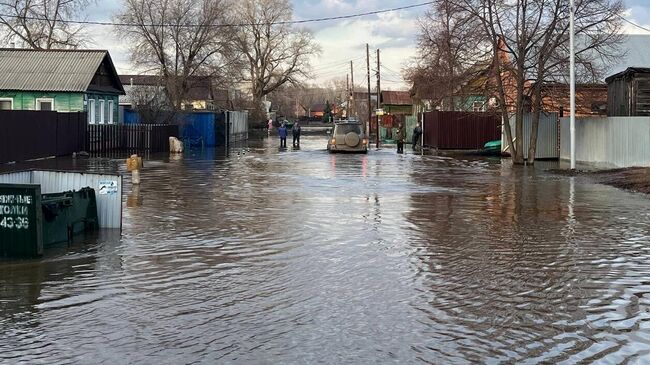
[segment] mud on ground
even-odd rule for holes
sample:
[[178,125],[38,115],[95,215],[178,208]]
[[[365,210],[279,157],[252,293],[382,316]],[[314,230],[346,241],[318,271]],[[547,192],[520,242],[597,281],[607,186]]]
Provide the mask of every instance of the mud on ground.
[[627,168],[606,170],[590,171],[576,170],[578,171],[560,170],[553,170],[552,172],[563,175],[570,176],[584,176],[592,178],[596,182],[626,190],[648,194],[650,194],[650,168],[638,167],[634,167],[632,168]]

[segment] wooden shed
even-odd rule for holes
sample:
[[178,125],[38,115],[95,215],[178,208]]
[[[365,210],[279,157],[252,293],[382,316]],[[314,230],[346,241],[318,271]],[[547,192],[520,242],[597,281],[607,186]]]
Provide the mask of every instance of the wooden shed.
[[645,68],[631,67],[623,71],[608,77],[606,80],[608,87],[608,116],[650,116],[650,68]]

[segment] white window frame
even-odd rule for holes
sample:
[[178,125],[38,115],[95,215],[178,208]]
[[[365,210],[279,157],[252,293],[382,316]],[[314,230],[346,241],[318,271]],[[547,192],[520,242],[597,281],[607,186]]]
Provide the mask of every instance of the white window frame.
[[113,100],[109,100],[108,103],[108,123],[110,124],[114,124],[114,102]]
[[486,107],[485,102],[481,101],[474,101],[472,105],[472,111],[475,112],[486,112],[485,105]]
[[95,99],[89,99],[88,102],[88,112],[89,124],[96,124],[96,103]]
[[51,107],[51,111],[56,111],[55,104],[55,99],[53,98],[37,98],[36,101],[36,110],[42,110],[41,107],[41,103],[46,102],[47,102],[51,103],[52,109]]
[[105,119],[106,115],[105,110],[105,104],[106,106],[105,100],[101,99],[99,101],[99,124],[105,124],[106,120]]
[[11,106],[9,110],[14,110],[14,100],[13,98],[3,97],[1,99],[0,97],[0,102],[4,102],[9,101],[11,104]]

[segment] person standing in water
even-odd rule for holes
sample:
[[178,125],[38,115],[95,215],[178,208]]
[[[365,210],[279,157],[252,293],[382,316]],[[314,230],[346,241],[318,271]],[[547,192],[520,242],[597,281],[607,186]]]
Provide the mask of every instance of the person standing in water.
[[293,148],[300,147],[300,142],[301,128],[298,122],[295,122],[292,128],[293,142]]
[[403,148],[404,146],[404,142],[406,138],[406,135],[405,130],[402,124],[403,123],[399,123],[396,134],[396,138],[395,138],[397,145],[397,152],[398,154],[402,154],[404,152]]
[[278,134],[280,138],[280,148],[286,148],[287,131],[286,124],[283,122],[278,130]]
[[422,136],[423,132],[422,128],[419,122],[416,125],[416,126],[413,131],[412,142],[413,147],[413,151],[415,151],[421,136]]

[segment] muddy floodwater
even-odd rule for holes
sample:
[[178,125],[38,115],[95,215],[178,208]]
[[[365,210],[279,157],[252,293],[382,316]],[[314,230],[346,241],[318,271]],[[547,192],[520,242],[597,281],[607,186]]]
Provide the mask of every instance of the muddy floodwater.
[[[217,151],[188,153],[182,158],[159,157],[146,162],[140,188],[133,188],[125,175],[123,233],[106,231],[48,251],[41,260],[0,261],[0,364],[340,364],[429,363],[433,364],[650,363],[650,201],[645,195],[630,193],[583,179],[551,174],[541,164],[535,168],[514,168],[500,159],[398,155],[391,150],[372,151],[367,155],[329,155],[325,150],[325,137],[307,136],[300,151],[278,152],[276,140],[257,142],[232,150],[228,157]],[[106,168],[116,163],[90,160],[90,168]]]

